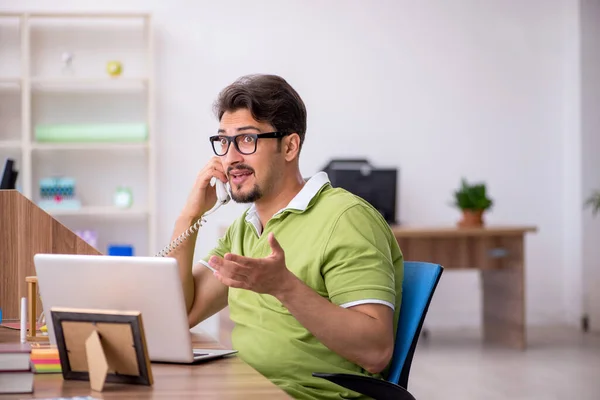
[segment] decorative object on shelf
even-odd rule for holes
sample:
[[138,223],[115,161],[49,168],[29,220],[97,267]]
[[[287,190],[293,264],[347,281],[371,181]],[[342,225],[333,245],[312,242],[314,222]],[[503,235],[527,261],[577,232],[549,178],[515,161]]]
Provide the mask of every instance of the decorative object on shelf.
[[54,177],[50,178],[45,178],[41,179],[39,184],[40,188],[40,200],[37,205],[44,210],[54,210],[58,209],[63,210],[77,210],[81,208],[81,204],[80,200],[76,198],[75,187],[75,181],[73,178],[65,177]]
[[77,235],[88,244],[97,249],[98,247],[98,234],[96,231],[92,230],[76,230],[75,233]]
[[74,70],[72,66],[73,56],[73,54],[68,52],[63,52],[62,55],[63,66],[61,71],[63,75],[67,75],[71,76],[74,75]]
[[133,246],[129,245],[108,245],[107,254],[110,256],[134,256],[134,250]]
[[107,64],[106,69],[108,73],[111,77],[117,77],[121,75],[123,67],[122,68],[122,63],[118,61],[109,61]]
[[110,123],[106,124],[63,124],[41,125],[36,125],[34,134],[36,142],[52,142],[56,143],[79,142],[142,142],[147,140],[148,136],[148,126],[144,123]]
[[453,204],[462,211],[462,218],[458,223],[458,227],[480,227],[484,225],[483,215],[485,211],[491,208],[494,201],[487,196],[486,184],[482,183],[469,184],[464,177],[461,181],[461,186],[458,190],[454,192],[454,196],[455,200]]
[[600,210],[600,190],[595,190],[586,201],[584,205],[586,207],[590,207],[592,210],[593,217],[594,215],[595,217]]
[[125,186],[118,186],[113,196],[113,202],[116,207],[125,209],[131,207],[133,203],[133,195],[132,191],[129,187]]

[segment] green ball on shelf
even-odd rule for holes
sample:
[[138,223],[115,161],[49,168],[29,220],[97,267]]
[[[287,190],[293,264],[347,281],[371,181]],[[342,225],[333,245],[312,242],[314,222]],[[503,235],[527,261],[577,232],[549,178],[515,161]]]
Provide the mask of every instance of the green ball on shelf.
[[125,186],[119,186],[115,192],[113,198],[113,202],[116,207],[121,208],[128,208],[132,206],[133,202],[133,196],[132,192],[130,188]]

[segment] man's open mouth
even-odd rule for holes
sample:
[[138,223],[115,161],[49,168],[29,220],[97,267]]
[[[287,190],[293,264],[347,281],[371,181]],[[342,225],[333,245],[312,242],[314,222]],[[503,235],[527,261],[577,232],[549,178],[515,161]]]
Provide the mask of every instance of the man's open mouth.
[[239,177],[251,175],[254,172],[247,170],[232,170],[229,174],[230,176],[235,177]]
[[249,170],[233,170],[229,172],[230,180],[231,178],[231,183],[238,186],[243,184],[253,173],[253,171]]

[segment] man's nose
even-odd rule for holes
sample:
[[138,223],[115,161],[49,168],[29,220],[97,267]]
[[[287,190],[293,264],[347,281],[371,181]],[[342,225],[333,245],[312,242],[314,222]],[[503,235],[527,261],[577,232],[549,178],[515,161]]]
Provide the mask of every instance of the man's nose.
[[236,148],[233,142],[231,144],[227,153],[225,156],[225,160],[227,165],[230,166],[230,165],[234,165],[243,161],[243,156]]

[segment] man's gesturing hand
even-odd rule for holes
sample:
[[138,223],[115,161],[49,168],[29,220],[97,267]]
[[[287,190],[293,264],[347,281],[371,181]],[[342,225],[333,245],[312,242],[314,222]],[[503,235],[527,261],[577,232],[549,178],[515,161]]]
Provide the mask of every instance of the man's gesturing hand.
[[259,293],[270,294],[276,297],[287,285],[294,276],[287,268],[285,262],[285,255],[283,250],[275,238],[273,233],[269,233],[268,240],[272,251],[270,255],[264,258],[251,258],[229,253],[225,254],[224,258],[213,256],[209,259],[209,263],[216,271],[214,274],[222,283],[230,287],[247,289]]

